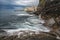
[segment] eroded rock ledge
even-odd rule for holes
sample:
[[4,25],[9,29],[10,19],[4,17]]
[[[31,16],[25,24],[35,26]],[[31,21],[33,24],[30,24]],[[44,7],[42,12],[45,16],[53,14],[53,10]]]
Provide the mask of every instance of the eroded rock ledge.
[[30,31],[26,32],[22,31],[20,32],[24,32],[20,35],[16,35],[6,36],[2,36],[1,35],[0,40],[59,40],[56,35],[55,36],[53,32],[53,34],[51,33],[43,32],[35,33],[34,31]]

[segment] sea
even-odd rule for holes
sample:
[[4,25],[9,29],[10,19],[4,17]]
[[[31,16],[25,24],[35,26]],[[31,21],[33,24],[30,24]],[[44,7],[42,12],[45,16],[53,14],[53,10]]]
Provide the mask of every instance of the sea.
[[[3,35],[4,32],[4,35],[8,35],[6,34],[11,35],[15,35],[13,33],[19,32],[18,33],[21,31],[28,31],[28,30],[37,32],[38,34],[38,31],[47,32],[51,31],[46,27],[43,25],[44,21],[45,20],[43,20],[37,16],[33,14],[28,13],[25,11],[23,11],[26,7],[16,7],[12,8],[1,8],[0,11],[0,35]],[[22,11],[20,11],[21,9]],[[19,10],[19,11],[18,12],[18,10]]]

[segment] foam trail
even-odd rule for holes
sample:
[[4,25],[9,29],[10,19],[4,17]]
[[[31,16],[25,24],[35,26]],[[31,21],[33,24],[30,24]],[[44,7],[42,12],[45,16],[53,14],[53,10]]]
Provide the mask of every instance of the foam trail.
[[[45,32],[49,32],[51,30],[45,27],[41,24],[40,25],[41,21],[43,24],[43,21],[38,19],[34,17],[30,18],[32,17],[28,18],[25,22],[20,24],[21,23],[18,24],[17,22],[16,25],[21,26],[22,24],[22,28],[10,30],[4,30],[10,35],[18,35],[19,34],[20,36],[22,30],[23,32],[23,33],[27,31],[27,33],[30,32],[29,35],[31,32],[32,31],[36,33],[36,34],[40,31]],[[11,24],[13,24],[12,22]]]
[[[32,16],[28,14],[17,14],[16,16],[31,16],[31,17],[27,18],[22,24],[21,21],[16,23],[10,23],[11,24],[11,26],[15,26],[18,27],[18,29],[11,29],[10,31],[9,29],[5,29],[6,32],[8,33],[9,37],[10,35],[20,35],[25,33],[33,34],[35,32],[37,35],[41,30],[42,32],[49,32],[50,31],[50,29],[48,29],[47,27],[45,27],[42,25],[44,23],[44,20],[42,20],[33,15]],[[19,27],[18,26],[19,26]]]
[[24,14],[16,14],[16,16],[32,16],[34,15]]

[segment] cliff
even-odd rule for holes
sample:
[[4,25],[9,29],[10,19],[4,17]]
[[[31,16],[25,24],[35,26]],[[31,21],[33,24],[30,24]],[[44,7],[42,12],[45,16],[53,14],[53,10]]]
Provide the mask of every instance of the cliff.
[[38,17],[41,13],[41,18],[44,20],[49,20],[47,19],[53,18],[56,23],[60,25],[60,0],[39,0],[39,4],[38,5],[37,10],[34,14],[38,15]]
[[[51,31],[58,33],[56,32],[60,30],[60,0],[39,0],[39,5],[38,3],[37,11],[34,13],[39,15],[38,16],[41,16],[42,19],[45,20],[44,26],[48,26],[51,30],[52,29]],[[58,32],[59,36],[60,34],[59,35],[60,32]],[[41,17],[39,17],[39,18],[40,18]],[[53,22],[54,22],[54,23],[53,24]]]

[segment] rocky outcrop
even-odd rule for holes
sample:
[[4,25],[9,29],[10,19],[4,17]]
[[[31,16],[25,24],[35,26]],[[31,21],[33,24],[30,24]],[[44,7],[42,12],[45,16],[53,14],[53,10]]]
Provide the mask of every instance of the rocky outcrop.
[[[43,24],[44,26],[48,26],[51,29],[51,34],[52,32],[57,33],[55,35],[57,34],[57,35],[60,35],[60,31],[59,30],[60,30],[60,0],[39,0],[38,8],[37,8],[37,11],[34,13],[39,16],[40,19],[40,16],[41,16],[42,19],[46,22]],[[39,15],[41,15],[39,16]]]
[[[50,19],[53,19],[55,23],[53,24],[57,23],[55,24],[59,25],[60,28],[60,0],[39,0],[38,9],[37,7],[37,12],[34,14],[38,14],[38,16],[41,15],[41,17],[44,21],[45,20],[46,23],[45,23],[48,27],[49,25],[46,24],[50,24],[48,23],[47,23],[49,20],[53,21]],[[50,22],[51,25],[53,23]],[[39,18],[40,18],[40,17],[39,16]]]
[[[56,37],[56,35],[49,33],[45,33],[41,32],[38,34],[34,34],[36,33],[31,34],[31,35],[26,33],[23,35],[18,35],[20,36],[22,37],[18,37],[17,35],[7,36],[2,36],[1,35],[0,40],[58,40]],[[29,31],[29,33],[30,33],[30,32]]]

